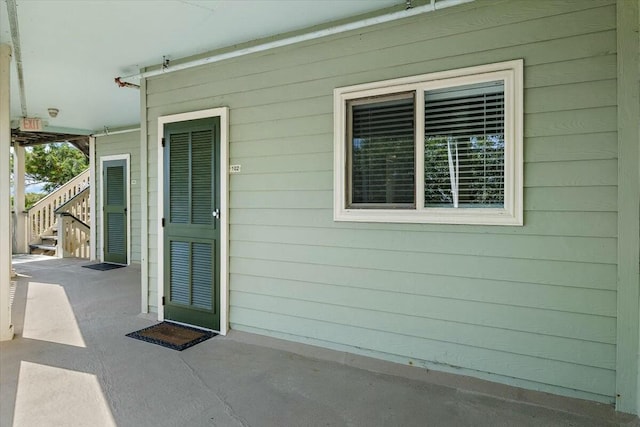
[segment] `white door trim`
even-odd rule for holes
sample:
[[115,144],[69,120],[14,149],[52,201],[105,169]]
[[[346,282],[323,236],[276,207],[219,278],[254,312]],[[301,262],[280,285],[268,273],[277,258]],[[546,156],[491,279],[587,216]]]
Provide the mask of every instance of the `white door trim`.
[[104,263],[104,243],[105,239],[104,232],[104,173],[104,163],[108,161],[119,160],[125,160],[126,174],[126,181],[125,186],[127,194],[127,212],[126,216],[127,220],[127,265],[131,264],[131,198],[131,180],[130,153],[125,154],[101,156],[99,164],[100,164],[99,178],[100,186],[100,195],[99,204],[100,222],[99,226],[100,240],[100,245],[98,248],[99,260]]
[[216,331],[225,336],[228,331],[228,243],[228,147],[229,143],[228,136],[228,107],[210,109],[158,117],[157,142],[158,158],[157,169],[158,173],[157,186],[157,214],[156,218],[157,228],[157,293],[158,321],[164,320],[164,308],[162,304],[162,299],[164,295],[164,270],[163,266],[164,254],[164,243],[162,223],[164,202],[164,153],[162,147],[162,139],[164,135],[164,124],[206,118],[220,117],[220,170],[219,170],[221,226],[220,237],[220,331]]
[[[90,196],[91,208],[90,217],[95,218],[99,208],[95,195],[97,190],[96,181],[96,162],[95,151],[96,138],[93,136],[89,136],[89,152],[90,174]],[[97,243],[97,227],[94,220],[94,226],[90,227],[90,260],[96,260]]]

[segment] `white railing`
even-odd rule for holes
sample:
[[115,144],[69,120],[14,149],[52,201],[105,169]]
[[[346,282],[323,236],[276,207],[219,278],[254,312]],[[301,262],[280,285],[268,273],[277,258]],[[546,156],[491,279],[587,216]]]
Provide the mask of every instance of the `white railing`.
[[67,213],[72,215],[89,226],[90,224],[90,187],[86,187],[64,204],[57,208],[56,213]]
[[89,226],[79,219],[72,215],[67,213],[58,213],[58,219],[57,223],[58,229],[58,244],[57,251],[58,257],[90,258],[90,230]]
[[89,258],[90,238],[89,232],[90,228],[90,206],[89,202],[90,192],[90,187],[86,187],[79,193],[57,209],[58,244],[57,251],[58,257],[66,257]]
[[[57,219],[55,211],[89,186],[90,174],[89,169],[87,169],[50,194],[41,199],[28,210],[28,232],[30,244],[39,242],[42,235],[51,233],[56,225]],[[87,220],[81,218],[83,222],[89,223],[89,213],[88,194],[85,209]]]

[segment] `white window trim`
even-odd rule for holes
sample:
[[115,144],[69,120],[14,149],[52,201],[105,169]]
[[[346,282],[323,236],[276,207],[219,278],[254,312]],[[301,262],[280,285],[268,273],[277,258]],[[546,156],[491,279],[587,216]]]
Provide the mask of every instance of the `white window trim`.
[[[506,225],[519,226],[523,224],[523,59],[498,63],[371,83],[334,89],[334,221],[462,224],[477,225]],[[424,90],[494,80],[503,80],[505,85],[505,141],[513,141],[505,145],[505,188],[503,209],[495,208],[424,208],[424,172],[422,167],[416,167],[416,209],[351,209],[346,207],[347,138],[346,132],[347,126],[346,104],[348,100],[415,90],[416,94],[416,105],[424,104]],[[419,113],[416,119],[416,136],[424,133],[424,119]],[[416,161],[419,166],[424,156],[424,144],[416,144]]]

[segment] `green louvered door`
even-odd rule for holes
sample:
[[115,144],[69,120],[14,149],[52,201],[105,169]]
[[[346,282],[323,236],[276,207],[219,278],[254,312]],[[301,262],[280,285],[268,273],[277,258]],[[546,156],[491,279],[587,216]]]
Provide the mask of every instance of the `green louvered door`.
[[164,295],[164,315],[166,319],[219,330],[220,325],[219,283],[220,247],[220,200],[218,176],[219,167],[220,139],[219,117],[177,123],[166,125],[164,131]]
[[123,264],[127,264],[127,213],[126,160],[112,160],[103,162],[103,212],[104,216],[103,223],[104,246],[103,259],[104,262]]

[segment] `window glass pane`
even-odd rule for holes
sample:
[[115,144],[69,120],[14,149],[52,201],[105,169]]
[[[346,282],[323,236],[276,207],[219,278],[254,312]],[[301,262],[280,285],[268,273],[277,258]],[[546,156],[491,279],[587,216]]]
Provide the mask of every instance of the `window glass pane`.
[[412,94],[393,99],[378,99],[368,103],[355,102],[350,105],[351,119],[350,158],[351,172],[351,204],[398,205],[397,207],[412,207],[415,203],[415,155],[414,138],[415,130],[414,98]]
[[499,208],[504,206],[504,85],[502,81],[497,81],[425,91],[425,207]]

